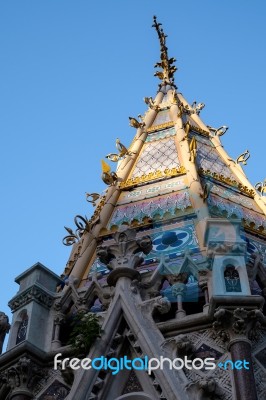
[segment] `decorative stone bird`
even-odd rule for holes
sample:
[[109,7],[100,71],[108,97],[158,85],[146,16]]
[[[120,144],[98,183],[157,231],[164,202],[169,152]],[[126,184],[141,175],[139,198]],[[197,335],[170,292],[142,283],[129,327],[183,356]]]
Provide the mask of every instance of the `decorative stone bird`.
[[137,129],[142,127],[146,125],[145,124],[144,122],[140,122],[136,119],[132,117],[129,117],[129,122],[130,126],[135,128]]
[[126,155],[130,154],[129,153],[126,147],[121,143],[119,138],[117,138],[116,141],[116,147],[119,152],[119,157],[122,158]]
[[198,102],[194,101],[191,106],[194,113],[197,113],[195,114],[199,115],[201,110],[205,107],[205,104],[201,102],[202,103],[196,103]]
[[131,154],[128,150],[120,141],[121,140],[117,138],[116,141],[116,147],[119,152],[119,154],[113,153],[108,153],[110,154],[106,155],[106,158],[113,162],[117,162],[124,158],[126,155],[130,155]]
[[160,108],[159,106],[155,104],[152,98],[153,97],[144,97],[143,101],[144,99],[144,101],[151,109],[156,110],[158,111]]

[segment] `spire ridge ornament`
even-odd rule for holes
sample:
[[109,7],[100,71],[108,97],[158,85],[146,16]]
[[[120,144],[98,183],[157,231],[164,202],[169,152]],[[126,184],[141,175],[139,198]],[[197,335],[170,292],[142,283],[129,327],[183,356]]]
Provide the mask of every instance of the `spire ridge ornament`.
[[152,26],[156,29],[159,39],[160,43],[161,61],[156,63],[154,66],[156,68],[158,67],[162,69],[162,71],[156,71],[154,75],[155,76],[156,76],[161,80],[163,84],[168,84],[173,86],[176,87],[174,83],[174,74],[177,69],[178,68],[174,65],[173,65],[176,60],[175,58],[169,58],[168,55],[168,49],[166,45],[166,41],[167,35],[166,35],[161,27],[162,24],[157,22],[157,19],[155,15],[153,18],[154,22]]

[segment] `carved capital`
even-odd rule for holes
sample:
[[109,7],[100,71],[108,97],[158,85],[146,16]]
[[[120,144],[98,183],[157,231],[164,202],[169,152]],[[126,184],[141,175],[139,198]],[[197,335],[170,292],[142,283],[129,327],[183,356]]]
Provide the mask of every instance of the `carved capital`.
[[[126,276],[132,279],[137,278],[137,275],[135,269],[142,264],[143,258],[138,253],[148,254],[152,248],[152,242],[150,236],[144,236],[140,239],[136,239],[136,230],[126,229],[125,230],[115,233],[114,238],[116,243],[108,246],[100,245],[97,249],[97,256],[99,257],[100,261],[107,265],[107,266],[113,273],[114,280],[110,278],[110,284],[115,283],[119,277]],[[111,277],[111,274],[107,277]]]
[[198,283],[199,281],[199,286],[203,291],[207,289],[208,287],[208,279],[209,271],[207,270],[200,270],[198,273],[199,280]]
[[181,295],[184,296],[185,294],[187,289],[185,284],[180,282],[176,282],[178,283],[173,284],[171,288],[171,291],[174,297],[175,296]]
[[192,398],[196,398],[198,400],[217,400],[221,399],[222,400],[224,398],[224,394],[222,389],[218,384],[217,380],[213,378],[203,379],[204,378],[197,380],[187,386],[187,390],[190,395]]
[[194,347],[192,341],[185,335],[181,334],[177,336],[174,339],[178,355],[182,357],[186,355],[188,356],[192,354],[194,350]]
[[215,321],[213,324],[213,329],[224,341],[228,341],[234,339],[242,337],[244,339],[252,339],[256,337],[258,332],[257,331],[260,325],[260,317],[261,313],[258,309],[252,310],[248,310],[243,308],[227,309],[219,307],[214,314]]
[[168,312],[169,311],[171,307],[171,303],[170,302],[166,297],[158,296],[158,297],[142,302],[140,306],[144,314],[147,315],[151,316],[155,309],[156,310],[157,309],[158,310],[160,314],[164,314]]
[[212,256],[216,254],[223,254],[221,255],[228,254],[241,255],[245,254],[246,250],[246,244],[244,241],[240,242],[233,243],[229,241],[223,241],[219,242],[215,241],[210,241],[208,245],[208,256]]
[[31,394],[38,382],[42,379],[46,377],[47,371],[43,368],[41,368],[34,363],[27,357],[21,357],[16,364],[6,370],[2,374],[2,378],[11,389],[12,390],[27,392]]
[[158,310],[160,314],[165,314],[169,312],[171,308],[171,302],[165,297],[157,297],[154,304],[154,308]]

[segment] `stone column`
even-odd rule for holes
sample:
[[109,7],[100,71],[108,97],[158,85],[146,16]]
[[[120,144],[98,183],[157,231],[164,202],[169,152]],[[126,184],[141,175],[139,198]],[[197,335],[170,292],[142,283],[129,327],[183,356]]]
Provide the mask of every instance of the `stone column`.
[[204,294],[205,300],[205,304],[203,307],[203,311],[207,313],[209,308],[209,300],[208,281],[208,271],[206,270],[202,270],[200,271],[199,272],[199,286],[203,292]]
[[176,297],[177,299],[177,306],[176,317],[177,319],[181,319],[186,316],[186,312],[183,308],[183,301],[186,291],[186,285],[188,278],[188,274],[186,273],[177,273],[179,274],[166,275],[166,277],[169,282],[172,286],[171,289],[172,295]]
[[53,350],[58,348],[61,347],[61,342],[59,338],[60,336],[60,332],[62,323],[65,321],[65,318],[63,314],[59,315],[57,315],[54,320],[54,334],[52,342],[52,348]]
[[249,369],[233,369],[235,384],[237,400],[257,400],[257,396],[256,389],[255,380],[252,362],[251,351],[251,346],[250,341],[246,340],[243,338],[240,338],[231,340],[228,346],[231,354],[232,360],[234,363],[239,360],[245,360],[248,364]]
[[[254,334],[258,320],[258,309],[251,310],[240,308],[233,308],[228,309],[219,307],[214,314],[216,320],[213,325],[214,328],[223,339],[223,340],[228,342],[228,348],[231,354],[231,358],[233,363],[231,367],[233,370],[236,395],[236,400],[257,400],[256,386],[252,362],[251,346],[249,339]],[[234,364],[238,361],[241,361],[241,363]]]

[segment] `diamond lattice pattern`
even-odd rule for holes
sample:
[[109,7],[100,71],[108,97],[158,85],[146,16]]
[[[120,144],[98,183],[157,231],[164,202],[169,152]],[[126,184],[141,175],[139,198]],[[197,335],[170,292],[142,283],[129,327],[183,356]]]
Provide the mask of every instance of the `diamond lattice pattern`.
[[201,168],[205,170],[209,170],[218,174],[220,174],[232,180],[237,180],[237,179],[232,173],[230,169],[222,160],[215,148],[210,145],[211,144],[203,143],[201,140],[200,142],[197,136],[197,162]]
[[147,144],[144,147],[140,157],[137,162],[131,178],[133,178],[148,174],[159,170],[163,171],[168,168],[170,169],[179,167],[180,165],[174,140],[171,137],[167,140],[163,140]]

